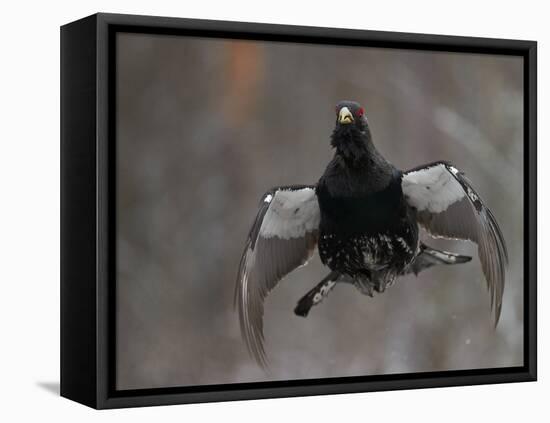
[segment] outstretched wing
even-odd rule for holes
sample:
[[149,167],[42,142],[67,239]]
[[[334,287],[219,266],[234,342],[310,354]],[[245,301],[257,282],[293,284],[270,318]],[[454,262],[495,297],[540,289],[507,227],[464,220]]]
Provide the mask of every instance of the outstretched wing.
[[263,345],[263,321],[264,299],[282,278],[296,268],[305,264],[312,255],[317,244],[320,213],[314,186],[292,186],[275,188],[266,193],[262,198],[259,211],[250,231],[240,263],[235,294],[235,302],[238,309],[242,335],[251,354],[262,367],[267,367],[266,357]]
[[495,314],[495,326],[498,322],[501,312],[503,292],[505,283],[505,266],[508,262],[508,254],[503,236],[494,216],[488,207],[484,205],[481,198],[474,190],[464,174],[447,162],[436,162],[410,170],[403,175],[402,184],[403,193],[409,205],[416,208],[418,222],[434,237],[469,240],[478,244],[478,253],[491,297],[491,305]]

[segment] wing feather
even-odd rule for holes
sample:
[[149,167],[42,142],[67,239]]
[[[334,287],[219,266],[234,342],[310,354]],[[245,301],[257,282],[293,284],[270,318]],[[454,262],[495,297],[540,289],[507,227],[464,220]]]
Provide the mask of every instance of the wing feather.
[[416,208],[418,222],[434,237],[469,240],[478,244],[478,253],[491,298],[491,306],[494,312],[496,325],[500,317],[505,283],[505,268],[508,262],[508,253],[503,235],[493,214],[489,208],[485,206],[482,200],[463,173],[447,162],[437,162],[407,171],[403,176],[402,187],[404,195],[410,205]]
[[272,189],[262,197],[260,207],[249,234],[240,263],[235,294],[235,302],[238,310],[241,332],[249,351],[253,357],[262,367],[267,368],[267,360],[263,343],[264,339],[263,332],[264,299],[280,280],[293,270],[306,263],[313,253],[317,244],[320,213],[314,186],[292,186]]

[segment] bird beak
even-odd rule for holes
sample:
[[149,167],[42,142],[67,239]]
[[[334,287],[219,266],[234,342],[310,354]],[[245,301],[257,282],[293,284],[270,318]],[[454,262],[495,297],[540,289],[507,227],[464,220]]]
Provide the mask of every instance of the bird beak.
[[340,124],[348,124],[353,122],[354,120],[353,116],[350,110],[346,107],[342,107],[340,110],[338,120]]

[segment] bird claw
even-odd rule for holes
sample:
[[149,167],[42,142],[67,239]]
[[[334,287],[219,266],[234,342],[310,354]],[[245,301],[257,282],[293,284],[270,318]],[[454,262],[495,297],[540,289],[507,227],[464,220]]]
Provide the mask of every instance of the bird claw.
[[322,281],[311,290],[299,300],[297,305],[294,310],[295,314],[302,317],[307,317],[310,310],[313,306],[319,304],[329,293],[334,287],[336,283],[335,281],[336,277],[332,277],[332,275],[330,275]]

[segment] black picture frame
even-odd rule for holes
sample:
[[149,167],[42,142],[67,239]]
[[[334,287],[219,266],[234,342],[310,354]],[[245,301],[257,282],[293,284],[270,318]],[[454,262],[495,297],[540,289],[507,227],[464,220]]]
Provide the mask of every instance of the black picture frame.
[[[535,381],[537,376],[536,321],[536,210],[537,42],[511,40],[276,25],[110,14],[99,13],[61,27],[61,395],[94,408],[108,408],[357,392],[527,381]],[[116,32],[131,32],[240,39],[264,40],[457,52],[487,53],[519,56],[524,58],[524,162],[525,206],[524,231],[525,235],[524,292],[524,366],[516,367],[333,378],[131,390],[115,390],[115,278],[115,157],[115,36]]]

